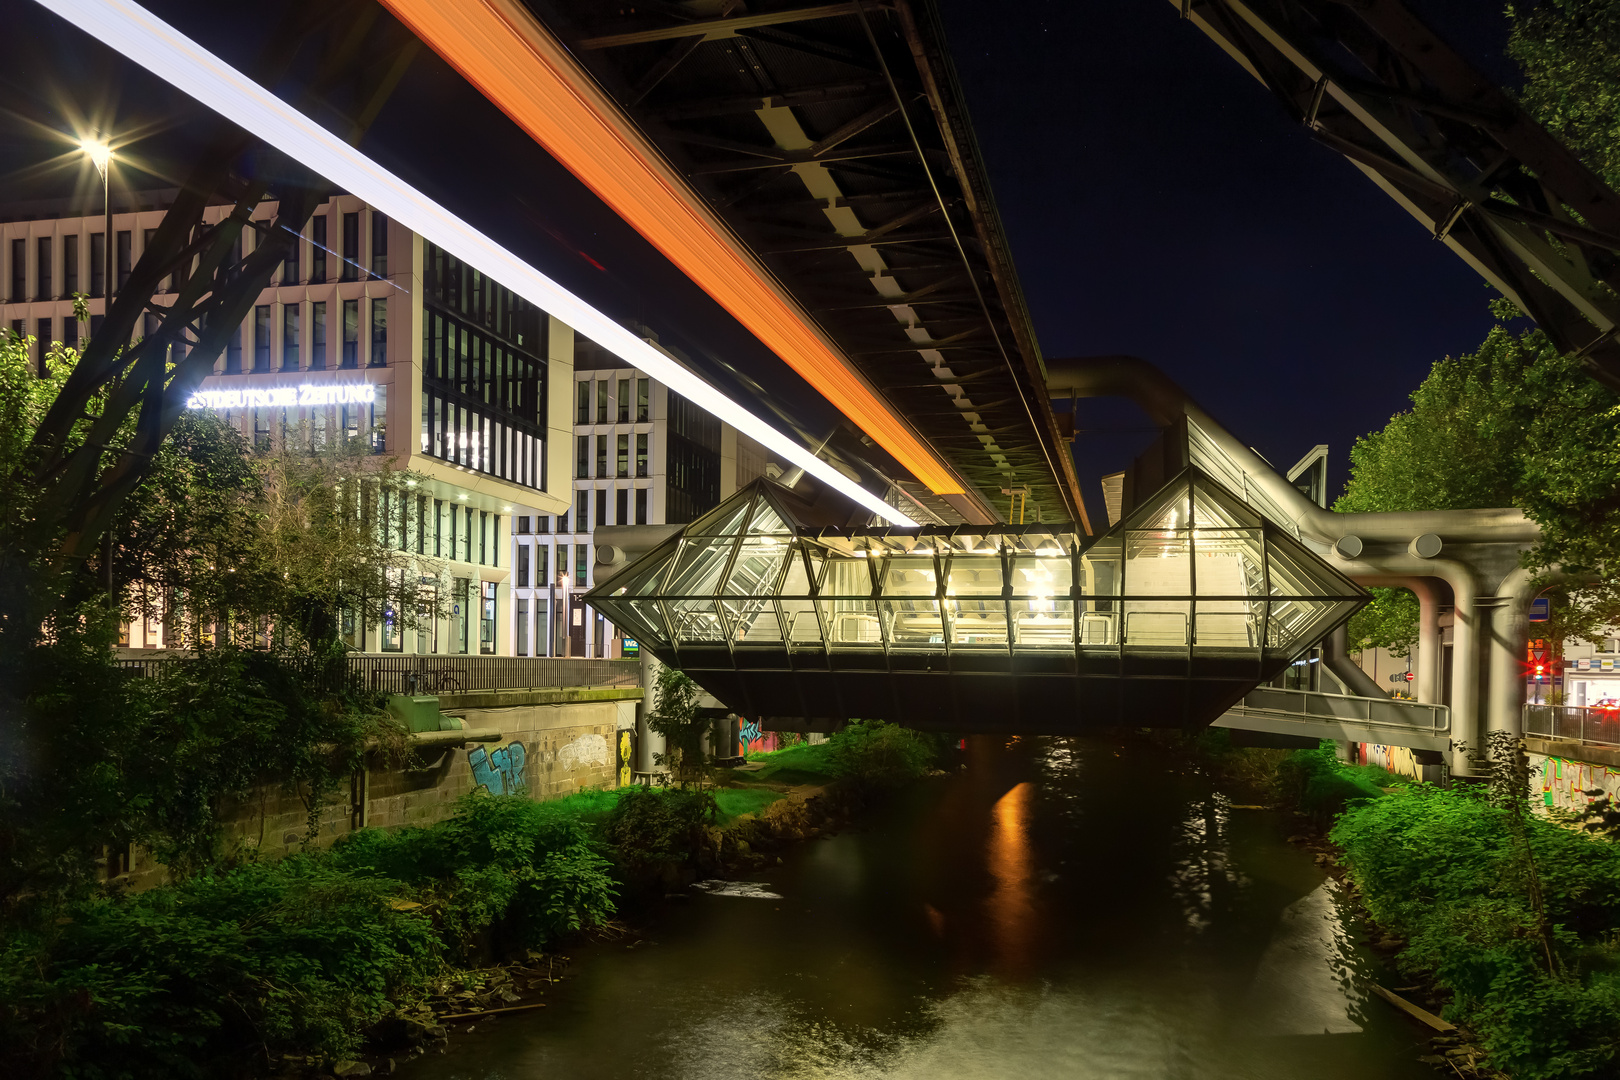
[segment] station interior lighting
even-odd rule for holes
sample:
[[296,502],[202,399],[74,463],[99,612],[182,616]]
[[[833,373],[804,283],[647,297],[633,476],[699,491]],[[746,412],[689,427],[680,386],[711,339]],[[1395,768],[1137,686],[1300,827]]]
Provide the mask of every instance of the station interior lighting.
[[660,158],[656,150],[609,122],[617,107],[578,76],[570,77],[571,60],[548,53],[549,37],[523,6],[511,0],[471,0],[449,5],[440,0],[381,0],[391,12],[751,332],[936,494],[962,494],[962,483],[823,336],[779,286]]
[[139,5],[125,0],[38,0],[48,9],[244,129],[428,240],[470,264],[586,335],[598,344],[886,520],[906,527],[917,522],[847,477],[794,441],[478,230]]

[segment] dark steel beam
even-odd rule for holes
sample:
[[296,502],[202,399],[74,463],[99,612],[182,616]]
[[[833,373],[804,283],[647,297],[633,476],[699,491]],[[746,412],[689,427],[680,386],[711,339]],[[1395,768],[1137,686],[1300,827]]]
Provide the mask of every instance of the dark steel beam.
[[697,20],[673,26],[586,37],[577,43],[581,49],[596,50],[696,36],[710,39],[735,36],[738,31],[783,24],[851,15],[860,10],[862,4],[851,2],[810,6],[765,13]]

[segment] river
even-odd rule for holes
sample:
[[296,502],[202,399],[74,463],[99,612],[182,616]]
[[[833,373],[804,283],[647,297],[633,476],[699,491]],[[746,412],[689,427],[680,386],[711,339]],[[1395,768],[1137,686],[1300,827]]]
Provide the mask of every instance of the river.
[[1132,741],[1044,738],[971,740],[966,771],[925,784],[849,832],[800,845],[778,867],[749,876],[759,896],[695,894],[648,920],[640,944],[593,944],[576,952],[575,976],[559,984],[543,1009],[482,1023],[447,1049],[402,1066],[406,1080],[870,1078],[1152,1078],[1156,1080],[1432,1080],[1434,1072],[1416,1061],[1424,1034],[1363,988],[1379,970],[1341,914],[1336,888],[1305,852],[1285,842],[1289,824],[1278,812],[1236,809],[1201,776]]

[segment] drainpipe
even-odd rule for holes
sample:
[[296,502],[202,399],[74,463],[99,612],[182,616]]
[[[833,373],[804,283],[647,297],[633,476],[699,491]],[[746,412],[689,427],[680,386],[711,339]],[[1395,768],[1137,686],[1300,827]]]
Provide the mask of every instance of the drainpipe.
[[1420,611],[1417,665],[1413,687],[1414,698],[1421,703],[1440,704],[1443,688],[1443,648],[1441,644],[1439,622],[1439,597],[1433,581],[1426,577],[1372,576],[1355,578],[1359,584],[1366,586],[1391,587],[1403,587],[1412,591],[1419,601]]

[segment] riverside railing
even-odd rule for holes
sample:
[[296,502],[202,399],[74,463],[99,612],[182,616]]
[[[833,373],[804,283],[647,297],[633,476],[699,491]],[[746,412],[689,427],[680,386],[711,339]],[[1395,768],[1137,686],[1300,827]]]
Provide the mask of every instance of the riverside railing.
[[1303,720],[1346,722],[1437,735],[1450,731],[1449,707],[1392,698],[1378,698],[1266,687],[1258,687],[1248,693],[1233,711],[1259,713]]
[[1545,738],[1578,742],[1607,746],[1620,746],[1620,709],[1614,709],[1526,704],[1524,708],[1524,733]]
[[[639,684],[640,660],[439,655],[360,655],[348,655],[341,670],[321,673],[321,681],[331,683],[333,675],[353,680],[352,685],[380,692],[396,694],[435,694],[571,686],[635,686]],[[187,661],[182,657],[123,658],[117,661],[118,666],[135,677],[156,677]]]

